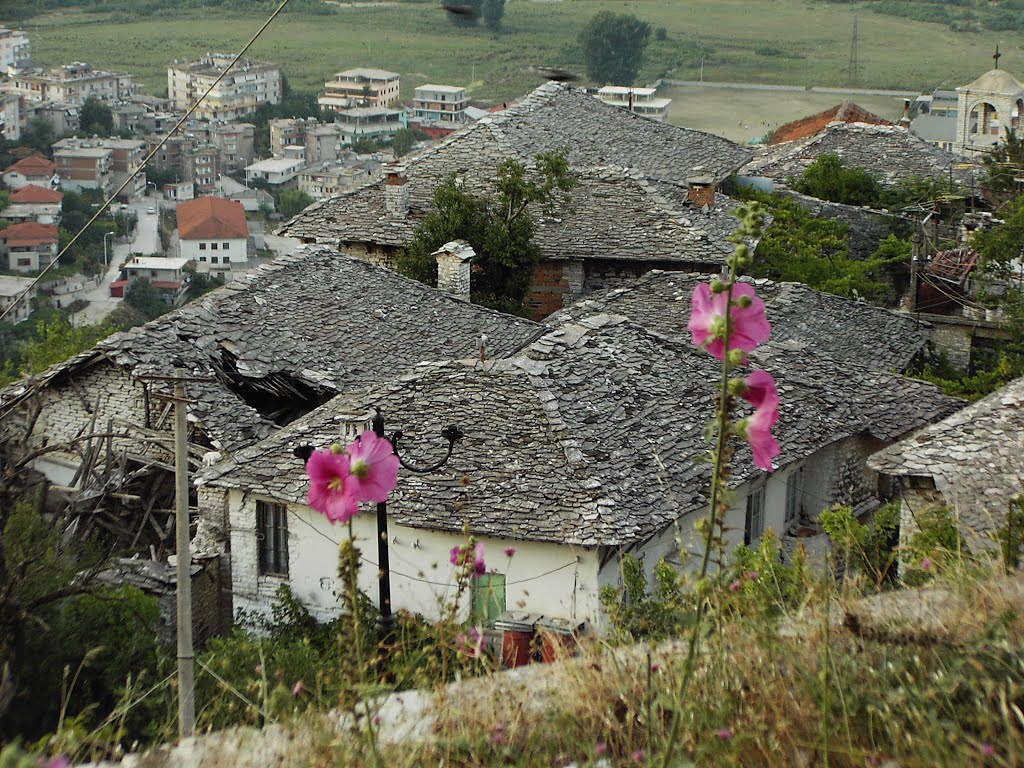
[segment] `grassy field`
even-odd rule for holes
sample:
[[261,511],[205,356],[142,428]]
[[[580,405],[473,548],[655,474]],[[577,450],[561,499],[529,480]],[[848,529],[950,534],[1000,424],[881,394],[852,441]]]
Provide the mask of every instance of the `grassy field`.
[[675,124],[716,134],[742,143],[763,136],[767,131],[787,122],[822,111],[838,104],[846,98],[884,118],[896,122],[902,116],[903,100],[892,96],[866,95],[845,95],[828,93],[726,89],[690,86],[660,88],[659,94],[673,99],[669,120]]
[[[696,79],[704,55],[706,80],[827,85],[845,85],[854,12],[845,4],[808,3],[801,0],[642,0],[627,2],[604,0],[563,0],[559,2],[508,0],[504,33],[496,37],[483,28],[456,29],[434,3],[398,3],[385,7],[339,8],[333,15],[317,16],[286,11],[251,49],[252,57],[281,62],[295,89],[314,90],[334,71],[353,66],[385,67],[403,74],[403,97],[426,80],[471,85],[474,97],[500,101],[520,95],[541,81],[527,69],[532,63],[582,69],[577,32],[598,10],[633,13],[668,32],[666,41],[652,40],[641,79],[645,83],[667,74],[676,79]],[[263,21],[262,16],[213,8],[150,18],[65,11],[31,19],[23,26],[31,33],[34,57],[46,66],[76,60],[134,72],[150,94],[165,90],[165,66],[171,59],[239,49]],[[859,11],[861,85],[924,88],[962,85],[990,67],[996,34],[954,33],[946,27]],[[1004,67],[1024,75],[1024,35],[1000,32]]]

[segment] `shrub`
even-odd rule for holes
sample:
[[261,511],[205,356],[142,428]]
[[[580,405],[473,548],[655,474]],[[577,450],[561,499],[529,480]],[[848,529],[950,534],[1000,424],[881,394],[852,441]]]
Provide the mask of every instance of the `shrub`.
[[851,507],[838,505],[822,512],[819,519],[834,547],[844,559],[846,567],[866,576],[877,590],[892,577],[895,560],[895,548],[898,542],[900,515],[899,503],[891,503],[883,506],[876,511],[869,524],[865,525],[855,518]]

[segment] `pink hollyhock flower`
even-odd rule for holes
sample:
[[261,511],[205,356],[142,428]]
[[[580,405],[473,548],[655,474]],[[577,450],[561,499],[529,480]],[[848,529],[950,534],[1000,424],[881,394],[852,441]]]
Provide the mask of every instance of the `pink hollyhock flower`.
[[370,431],[364,431],[358,439],[349,444],[345,450],[350,460],[350,473],[355,495],[359,501],[380,503],[386,501],[389,493],[396,487],[399,467],[399,461],[390,442]]
[[303,692],[304,688],[302,681],[297,681],[294,685],[292,689],[292,693],[293,697],[297,697]]
[[483,654],[484,635],[481,628],[477,627],[472,627],[465,633],[461,633],[456,636],[456,647],[458,652],[466,655],[472,658],[480,658]]
[[932,566],[932,560],[926,556],[925,558],[921,560],[920,565],[921,570],[925,571],[929,571]]
[[597,742],[594,749],[594,754],[597,756],[603,756],[607,754],[608,748],[606,742]]
[[637,750],[632,753],[631,757],[634,762],[639,763],[643,763],[645,759],[645,752],[642,750]]
[[354,493],[355,488],[351,481],[349,456],[328,450],[318,450],[311,455],[306,466],[310,481],[308,498],[309,504],[313,509],[323,513],[332,524],[339,521],[346,524],[358,511],[358,500]]
[[475,545],[473,560],[473,567],[476,575],[483,575],[486,571],[486,565],[484,557],[484,547],[483,543],[479,542]]
[[995,753],[995,748],[992,744],[988,743],[983,743],[980,748],[983,755],[987,757],[992,757]]
[[512,546],[506,546],[503,551],[506,556],[510,558],[514,556],[516,552],[516,548]]
[[779,402],[778,394],[775,382],[772,376],[764,370],[757,370],[744,380],[745,390],[742,397],[757,409],[766,407],[777,409]]
[[777,407],[771,407],[767,406],[756,410],[752,416],[745,420],[745,430],[746,438],[752,449],[754,462],[757,467],[769,472],[774,471],[772,460],[781,453],[780,445],[771,433],[771,429],[777,422],[779,418]]
[[717,731],[717,737],[726,742],[732,738],[733,734],[731,730],[727,728],[724,728]]
[[750,581],[756,581],[759,576],[759,572],[755,570],[750,571],[746,572],[745,577]]
[[735,592],[739,591],[741,587],[741,582],[737,580],[730,583],[728,587],[730,591]]
[[[688,325],[694,345],[706,350],[719,360],[723,360],[726,352],[724,342],[725,324],[728,301],[728,292],[713,293],[710,284],[702,283],[696,286],[691,301],[691,315]],[[748,353],[769,338],[771,329],[765,314],[765,305],[756,295],[754,288],[747,283],[736,283],[732,291],[733,306],[728,308],[731,325],[729,349],[738,349]],[[741,306],[741,302],[746,303],[749,298],[748,306]]]

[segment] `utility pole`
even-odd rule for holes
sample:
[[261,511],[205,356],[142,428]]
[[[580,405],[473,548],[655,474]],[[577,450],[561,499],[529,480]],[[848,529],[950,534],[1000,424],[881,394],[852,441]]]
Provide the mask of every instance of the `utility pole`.
[[912,250],[910,284],[910,313],[916,312],[918,307],[918,294],[919,272],[921,256],[921,243],[920,224],[916,221],[912,239]]
[[193,735],[195,722],[195,705],[191,581],[187,432],[185,386],[185,371],[179,362],[175,364],[173,389],[175,420],[174,437],[175,445],[176,533],[177,567],[177,637],[179,738],[185,738]]
[[858,44],[858,19],[855,15],[854,19],[849,62],[848,69],[848,85],[855,85],[858,81],[859,77]]

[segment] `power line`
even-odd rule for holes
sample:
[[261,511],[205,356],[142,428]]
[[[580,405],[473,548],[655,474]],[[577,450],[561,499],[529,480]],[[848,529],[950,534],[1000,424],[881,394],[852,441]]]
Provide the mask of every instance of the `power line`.
[[291,0],[283,0],[277,8],[207,89],[190,107],[173,127],[141,162],[134,172],[129,175],[121,185],[97,210],[89,220],[72,238],[53,260],[31,282],[0,315],[0,322],[12,311],[47,273],[52,268],[59,263],[61,257],[77,242],[84,232],[106,212],[115,198],[139,175],[150,161],[189,118],[198,107],[284,9]]

